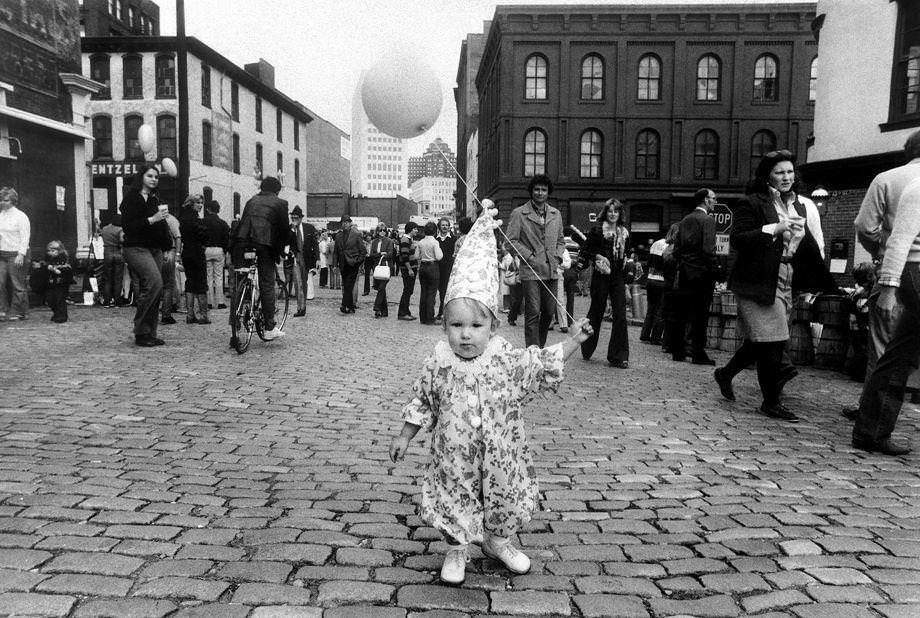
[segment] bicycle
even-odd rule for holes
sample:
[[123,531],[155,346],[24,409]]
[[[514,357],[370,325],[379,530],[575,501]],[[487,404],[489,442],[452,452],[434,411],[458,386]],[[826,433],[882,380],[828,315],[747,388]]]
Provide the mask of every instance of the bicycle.
[[[234,269],[238,276],[237,289],[231,307],[230,321],[232,333],[231,343],[239,355],[244,353],[248,350],[254,331],[262,341],[269,341],[265,336],[265,327],[261,307],[261,300],[258,282],[258,264],[255,251],[244,251],[243,256],[247,266]],[[283,330],[288,316],[290,298],[289,287],[278,274],[276,268],[275,273],[275,323],[278,330]]]

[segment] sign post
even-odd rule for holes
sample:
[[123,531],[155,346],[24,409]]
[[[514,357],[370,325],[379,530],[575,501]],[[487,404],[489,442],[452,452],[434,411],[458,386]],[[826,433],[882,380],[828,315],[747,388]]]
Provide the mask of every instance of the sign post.
[[710,215],[716,222],[716,255],[727,256],[729,253],[729,236],[733,221],[733,214],[726,204],[717,203],[713,207],[713,209]]

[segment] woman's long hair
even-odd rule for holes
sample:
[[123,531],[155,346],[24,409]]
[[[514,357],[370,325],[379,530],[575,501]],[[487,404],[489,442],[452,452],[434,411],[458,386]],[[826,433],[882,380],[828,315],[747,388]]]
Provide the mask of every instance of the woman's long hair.
[[607,221],[607,215],[610,209],[614,206],[619,206],[619,211],[618,218],[615,225],[621,226],[625,226],[624,217],[624,206],[622,202],[615,198],[611,198],[606,201],[604,206],[598,217],[598,221],[601,226]]
[[189,194],[185,199],[181,207],[183,209],[193,209],[193,204],[198,201],[203,199],[203,195],[195,193],[197,194]]
[[781,162],[788,161],[792,163],[795,174],[795,179],[791,190],[796,193],[800,193],[804,186],[796,162],[796,158],[795,154],[788,150],[777,150],[765,154],[758,164],[753,177],[747,184],[745,188],[745,194],[768,194],[769,178],[770,174],[774,166]]

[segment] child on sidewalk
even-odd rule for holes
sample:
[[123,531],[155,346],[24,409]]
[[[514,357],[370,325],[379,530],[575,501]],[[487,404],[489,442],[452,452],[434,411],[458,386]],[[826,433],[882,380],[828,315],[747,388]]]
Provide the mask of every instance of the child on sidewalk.
[[68,314],[66,301],[70,286],[74,281],[68,255],[66,250],[61,242],[56,240],[48,243],[45,255],[38,268],[31,278],[30,284],[37,293],[44,293],[46,303],[52,310],[52,321],[58,323],[68,322]]
[[523,399],[538,389],[555,389],[562,379],[564,362],[592,332],[586,318],[573,324],[573,337],[548,348],[515,349],[497,333],[499,308],[497,304],[498,274],[493,225],[500,225],[486,207],[457,255],[446,294],[444,329],[448,339],[437,344],[413,387],[414,397],[403,409],[403,431],[391,441],[390,456],[394,462],[403,458],[410,441],[422,427],[432,428],[431,450],[424,482],[420,517],[443,534],[450,545],[439,576],[444,583],[457,584],[464,582],[469,543],[480,543],[484,554],[503,563],[512,573],[523,574],[530,570],[530,558],[511,545],[511,537],[529,520],[536,507],[538,489],[531,451],[526,441],[521,411]]

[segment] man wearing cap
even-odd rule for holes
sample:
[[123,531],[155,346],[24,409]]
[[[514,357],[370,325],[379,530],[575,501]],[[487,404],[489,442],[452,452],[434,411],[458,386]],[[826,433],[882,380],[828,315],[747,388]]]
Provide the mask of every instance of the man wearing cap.
[[[284,332],[277,328],[275,322],[275,283],[276,273],[275,266],[280,260],[290,236],[290,229],[288,221],[288,203],[278,197],[282,185],[275,177],[265,177],[260,184],[260,192],[247,201],[239,222],[234,228],[231,243],[231,253],[235,269],[246,267],[243,255],[247,248],[256,250],[258,278],[266,340],[271,340],[283,336]],[[235,306],[231,311],[230,320],[236,319],[233,313]]]
[[520,275],[524,300],[525,330],[525,342],[527,346],[536,345],[542,348],[546,342],[548,330],[556,310],[556,300],[552,292],[557,288],[558,269],[565,249],[562,219],[559,211],[546,202],[552,191],[552,182],[546,175],[540,174],[531,179],[528,188],[531,199],[511,212],[507,235],[515,251],[522,260]]
[[341,220],[341,230],[335,237],[333,262],[339,266],[342,278],[342,303],[339,310],[344,314],[354,313],[356,308],[354,296],[354,289],[360,267],[366,257],[367,251],[360,233],[352,223],[349,215],[342,215]]
[[292,235],[292,251],[294,255],[294,271],[293,282],[294,292],[296,296],[298,309],[293,315],[297,317],[304,316],[306,307],[306,297],[311,269],[318,268],[319,254],[319,248],[317,232],[313,225],[303,222],[303,212],[299,205],[290,212]]

